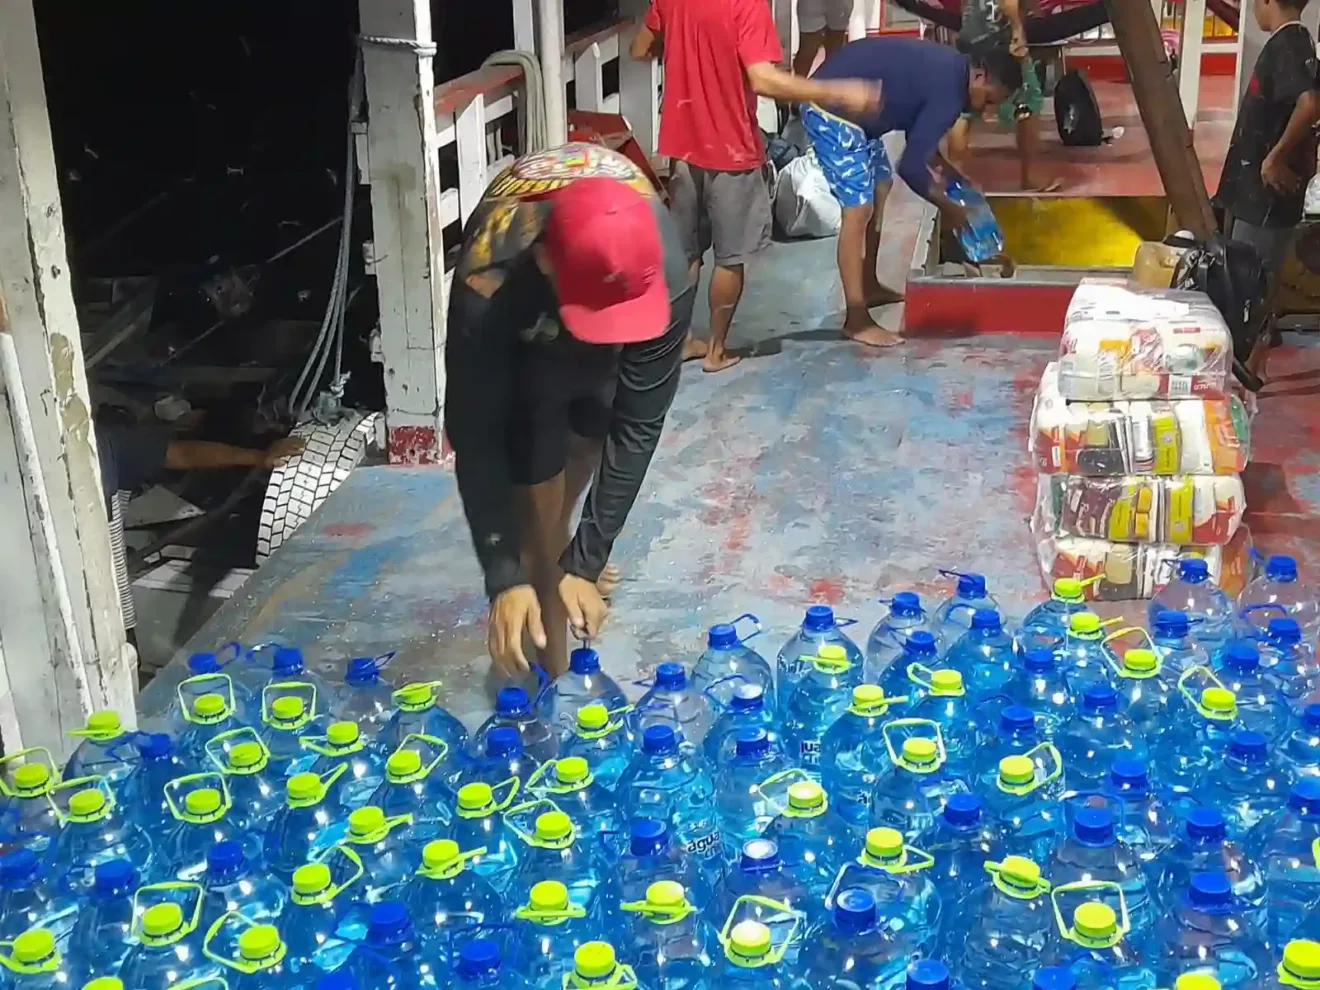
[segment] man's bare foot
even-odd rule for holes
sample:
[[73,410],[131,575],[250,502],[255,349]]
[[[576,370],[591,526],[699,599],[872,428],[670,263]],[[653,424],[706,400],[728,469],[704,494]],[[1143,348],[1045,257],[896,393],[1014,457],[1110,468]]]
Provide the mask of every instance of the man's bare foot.
[[1064,183],[1062,178],[1057,176],[1048,178],[1030,177],[1022,182],[1022,191],[1045,194],[1057,192],[1063,188]]
[[712,348],[702,361],[702,371],[709,373],[716,373],[727,369],[739,363],[743,358],[733,355],[722,348],[716,349]]
[[882,348],[894,346],[902,343],[903,339],[899,334],[886,330],[875,323],[868,315],[864,318],[848,319],[843,329],[844,336],[850,340],[869,346]]
[[868,308],[892,304],[903,301],[904,297],[903,293],[878,283],[865,289],[865,300]]
[[598,591],[603,598],[609,598],[620,584],[622,577],[621,571],[615,564],[607,563],[595,583]]
[[708,346],[707,342],[696,337],[689,333],[685,340],[683,348],[682,359],[684,362],[697,359],[705,358],[708,353]]

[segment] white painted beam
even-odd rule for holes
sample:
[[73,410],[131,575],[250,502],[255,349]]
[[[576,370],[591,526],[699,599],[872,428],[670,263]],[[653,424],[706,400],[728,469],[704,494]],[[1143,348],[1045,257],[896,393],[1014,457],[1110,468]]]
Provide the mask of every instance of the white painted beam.
[[[1206,0],[1184,0],[1182,29],[1180,42],[1179,83],[1180,98],[1189,127],[1194,127],[1199,107],[1199,93],[1206,7]],[[1243,10],[1241,17],[1250,16],[1250,11]]]
[[[566,96],[563,63],[565,55],[565,42],[563,20],[563,0],[537,0],[538,55],[542,72],[544,91],[544,108],[547,120],[547,138],[551,148],[567,141]],[[364,3],[370,0],[359,0]]]

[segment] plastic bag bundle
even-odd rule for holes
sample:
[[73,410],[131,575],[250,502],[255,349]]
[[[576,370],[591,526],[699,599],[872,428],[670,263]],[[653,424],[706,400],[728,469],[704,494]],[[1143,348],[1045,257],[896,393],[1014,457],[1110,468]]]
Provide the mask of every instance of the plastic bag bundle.
[[1072,536],[1045,535],[1037,543],[1038,559],[1048,584],[1060,577],[1074,577],[1084,580],[1104,575],[1098,582],[1084,586],[1089,599],[1102,601],[1118,601],[1151,598],[1170,580],[1178,559],[1190,556],[1201,556],[1207,560],[1212,580],[1232,597],[1238,595],[1245,586],[1250,563],[1250,536],[1246,527],[1241,527],[1227,546],[1191,547],[1154,543],[1128,543]]
[[1239,528],[1245,507],[1245,496],[1241,480],[1236,476],[1185,476],[1163,477],[1135,475],[1112,478],[1098,478],[1075,475],[1040,475],[1038,486],[1037,513],[1041,516],[1037,529],[1060,534],[1125,542],[1167,543],[1182,546],[1226,545]]

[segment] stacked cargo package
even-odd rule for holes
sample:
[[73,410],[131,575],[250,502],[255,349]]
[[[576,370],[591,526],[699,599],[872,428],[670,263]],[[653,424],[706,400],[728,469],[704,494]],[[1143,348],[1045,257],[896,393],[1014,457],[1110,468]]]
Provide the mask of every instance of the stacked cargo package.
[[1246,568],[1246,532],[1240,528],[1246,500],[1240,475],[1250,454],[1249,412],[1231,388],[1232,339],[1219,312],[1203,293],[1146,287],[1116,279],[1083,279],[1066,315],[1058,360],[1046,366],[1033,407],[1029,446],[1039,480],[1033,526],[1047,583],[1058,577],[1101,578],[1091,586],[1091,596],[1111,601],[1152,597],[1170,577],[1174,558],[1204,555],[1217,582],[1228,591],[1241,584]]

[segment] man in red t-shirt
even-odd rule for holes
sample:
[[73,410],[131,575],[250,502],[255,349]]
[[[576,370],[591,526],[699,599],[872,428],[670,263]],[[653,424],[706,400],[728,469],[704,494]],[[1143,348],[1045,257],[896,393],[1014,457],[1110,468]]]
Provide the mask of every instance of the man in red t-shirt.
[[744,286],[744,264],[769,243],[772,223],[769,195],[761,172],[766,152],[756,117],[756,98],[763,95],[780,101],[809,102],[857,115],[878,112],[881,96],[877,84],[853,79],[820,82],[790,74],[777,66],[783,56],[768,0],[654,0],[630,48],[633,58],[664,57],[665,81],[658,152],[673,159],[670,186],[671,207],[696,279],[705,250],[712,247],[715,267],[709,284],[710,334],[709,345],[690,337],[684,357],[702,357],[704,371],[727,369],[740,359],[725,352],[725,340]]

